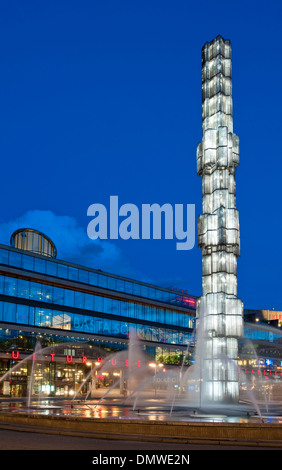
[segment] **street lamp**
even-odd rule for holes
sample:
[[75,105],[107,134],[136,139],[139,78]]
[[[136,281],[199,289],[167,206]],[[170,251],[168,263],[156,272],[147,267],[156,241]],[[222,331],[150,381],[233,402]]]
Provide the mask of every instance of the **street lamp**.
[[150,367],[154,368],[154,378],[155,388],[154,386],[155,390],[155,398],[156,396],[156,377],[157,367],[163,368],[163,364],[161,363],[158,364],[151,362],[149,364]]

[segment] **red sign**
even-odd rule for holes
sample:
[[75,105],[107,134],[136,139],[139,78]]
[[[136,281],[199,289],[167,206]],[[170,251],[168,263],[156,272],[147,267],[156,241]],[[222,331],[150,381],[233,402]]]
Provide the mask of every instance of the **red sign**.
[[[12,350],[14,351],[11,352],[12,358],[12,359],[17,360],[19,360],[19,351]],[[114,366],[122,366],[122,365],[118,360],[117,362],[117,358],[112,358],[111,361],[111,365]],[[65,356],[67,364],[68,363],[72,363],[73,361],[73,356],[71,355],[67,355]],[[87,356],[82,356],[84,357],[80,358],[82,363],[87,364],[88,360]],[[55,362],[55,358],[56,354],[53,353],[49,355],[51,359],[50,360],[51,362]],[[96,366],[98,362],[102,365],[103,361],[103,357],[98,357],[96,361]],[[32,355],[32,360],[34,361],[38,360],[38,358],[34,352]],[[129,363],[128,359],[127,359],[122,363],[128,368],[129,364]],[[136,363],[137,367],[141,367],[141,361],[139,360],[138,359]],[[41,360],[47,360],[46,357],[40,357]]]

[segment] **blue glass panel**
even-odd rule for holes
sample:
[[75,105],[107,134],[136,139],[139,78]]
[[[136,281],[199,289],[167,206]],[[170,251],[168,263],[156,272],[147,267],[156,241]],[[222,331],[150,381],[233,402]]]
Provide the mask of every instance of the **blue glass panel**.
[[128,302],[120,301],[120,315],[123,316],[128,316],[128,307],[127,309],[128,305],[127,303]]
[[131,318],[135,318],[136,316],[135,308],[135,304],[131,303],[128,303],[128,316]]
[[48,309],[42,309],[41,322],[41,326],[50,327],[52,326],[53,315],[53,311]]
[[5,276],[0,275],[0,294],[4,294],[4,290]]
[[0,321],[4,320],[3,319],[3,302],[0,302]]
[[72,330],[83,332],[83,322],[84,316],[82,315],[77,314],[73,314],[72,323]]
[[42,298],[42,293],[41,284],[37,283],[30,282],[30,298],[34,300],[41,300]]
[[121,322],[120,330],[121,336],[126,337],[128,337],[129,333],[129,324],[127,323]]
[[13,266],[20,267],[21,267],[21,254],[19,253],[10,251],[9,254],[9,264]]
[[108,286],[108,284],[107,277],[101,274],[98,274],[98,286],[100,287],[107,288]]
[[27,270],[34,271],[34,257],[28,255],[24,255],[23,253],[22,258],[22,268]]
[[73,267],[69,266],[69,270],[68,277],[70,280],[78,281],[78,269]]
[[93,311],[94,309],[94,296],[90,294],[84,294],[85,302],[85,304],[84,308],[88,310]]
[[34,325],[35,319],[35,307],[29,307],[29,325]]
[[140,296],[140,285],[136,283],[133,283],[133,294],[139,296]]
[[104,306],[103,311],[106,313],[112,313],[112,299],[108,298],[104,298]]
[[119,337],[120,335],[120,322],[118,321],[112,320],[111,323],[111,333],[114,337],[115,336]]
[[111,312],[109,312],[115,315],[120,315],[121,309],[121,301],[114,299],[112,299],[111,306]]
[[64,305],[72,307],[74,307],[74,291],[67,289],[65,289],[64,292]]
[[125,281],[125,292],[131,294],[133,293],[133,284],[131,282],[127,281]]
[[28,299],[29,297],[29,292],[30,282],[25,280],[19,279],[18,278],[17,293],[18,297],[20,297]]
[[166,323],[166,313],[164,309],[159,309],[157,310],[157,314],[158,322],[161,323]]
[[103,335],[111,335],[111,321],[107,319],[104,319],[103,322]]
[[140,292],[142,297],[148,298],[148,287],[146,286],[141,285],[141,289]]
[[4,302],[3,319],[3,321],[16,323],[15,322],[16,320],[16,304]]
[[64,278],[68,278],[68,267],[67,265],[59,264],[58,265],[58,277]]
[[41,320],[43,312],[42,311],[40,308],[36,308],[35,311],[35,325],[37,326],[41,326]]
[[46,274],[53,276],[57,276],[57,264],[54,262],[50,261],[46,261]]
[[42,285],[42,301],[47,302],[53,302],[53,293],[54,287],[52,286],[46,285]]
[[36,272],[45,273],[46,269],[46,261],[42,259],[34,257],[34,269]]
[[56,287],[54,287],[53,298],[53,302],[57,304],[62,305],[64,304],[64,289]]
[[141,319],[143,318],[142,315],[142,306],[139,304],[135,304],[135,308],[136,316],[137,319]]
[[18,279],[14,278],[5,277],[4,291],[5,295],[16,296],[17,296],[17,280]]
[[156,289],[154,288],[149,287],[148,290],[148,297],[152,299],[156,299]]
[[120,292],[124,292],[125,288],[125,285],[124,280],[118,279],[116,279],[116,290]]
[[75,291],[74,296],[75,307],[83,309],[84,307],[84,294],[81,292]]
[[99,334],[103,334],[103,320],[99,318],[95,318],[95,332]]
[[158,321],[157,320],[157,315],[156,310],[158,310],[154,307],[151,307],[150,310],[150,320],[154,322]]
[[80,276],[78,278],[80,282],[85,283],[89,283],[89,274],[87,270],[79,269],[78,275]]
[[29,318],[29,306],[25,305],[17,305],[17,317],[16,319],[17,323],[24,324],[28,324]]
[[109,276],[108,279],[108,288],[112,290],[116,290],[116,278],[114,278]]
[[99,296],[95,296],[95,310],[101,312],[103,312],[103,297]]
[[89,272],[89,284],[96,286],[98,285],[98,277],[97,273],[91,272]]
[[4,249],[0,249],[0,263],[2,264],[6,264],[7,266],[8,262],[9,251],[8,253],[8,251]]

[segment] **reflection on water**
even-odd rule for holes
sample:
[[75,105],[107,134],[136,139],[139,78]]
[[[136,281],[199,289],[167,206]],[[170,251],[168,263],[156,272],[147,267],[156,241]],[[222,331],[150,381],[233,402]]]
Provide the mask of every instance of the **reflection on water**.
[[[233,422],[235,423],[260,422],[261,417],[254,415],[250,416],[244,412],[232,413],[227,409],[227,414],[217,413],[211,413],[185,408],[178,408],[171,415],[170,408],[162,408],[158,406],[157,402],[152,401],[152,406],[145,406],[134,410],[131,406],[127,406],[119,403],[110,403],[102,404],[97,400],[79,400],[75,401],[71,400],[58,400],[54,399],[40,400],[34,400],[29,403],[24,399],[13,400],[5,399],[0,402],[0,412],[8,412],[18,414],[23,414],[66,417],[81,418],[106,419],[137,419],[155,421],[163,421],[200,422]],[[282,424],[282,416],[278,412],[264,416],[264,422],[269,423],[273,422]]]

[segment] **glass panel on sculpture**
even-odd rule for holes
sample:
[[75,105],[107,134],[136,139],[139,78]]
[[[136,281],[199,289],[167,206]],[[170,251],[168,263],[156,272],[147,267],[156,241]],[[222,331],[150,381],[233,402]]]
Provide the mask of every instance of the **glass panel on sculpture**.
[[202,259],[202,272],[203,276],[211,274],[211,256],[204,256]]
[[203,295],[205,295],[210,292],[211,292],[211,280],[210,276],[204,276],[202,280],[202,283]]
[[223,65],[223,72],[226,77],[231,77],[231,59],[225,59]]
[[203,197],[203,214],[211,213],[212,211],[212,200],[210,196],[208,195],[207,195]]
[[204,146],[204,150],[209,149],[216,149],[217,147],[217,142],[216,144],[217,138],[217,133],[215,129],[209,129],[205,131],[205,133],[203,142]]
[[204,153],[204,164],[207,165],[211,164],[215,164],[216,160],[216,150],[214,149],[206,149]]

